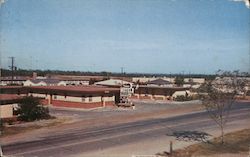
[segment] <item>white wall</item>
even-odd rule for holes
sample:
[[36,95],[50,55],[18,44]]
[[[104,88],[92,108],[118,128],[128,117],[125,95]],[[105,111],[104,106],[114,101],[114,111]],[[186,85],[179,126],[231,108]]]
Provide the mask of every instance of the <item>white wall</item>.
[[33,86],[33,84],[30,80],[26,80],[28,81],[25,81],[23,85],[26,86]]
[[143,83],[147,83],[146,82],[155,80],[158,78],[153,77],[149,78],[145,77],[134,77],[133,79],[132,77],[132,82],[137,82],[138,80]]
[[61,86],[66,86],[66,82],[62,81],[61,81],[56,85]]
[[178,96],[186,96],[187,93],[187,96],[190,96],[190,91],[188,90],[185,91],[177,91],[171,96],[174,98],[176,98]]
[[24,86],[46,86],[47,84],[46,83],[42,81],[36,84],[32,82],[29,80],[28,80],[24,82]]
[[[66,96],[56,95],[52,95],[52,100],[58,100],[62,101],[77,102],[85,103],[98,102],[102,102],[102,98],[101,96],[89,97],[78,97],[68,96],[64,97]],[[110,96],[112,97],[103,97],[103,101],[115,101],[115,96]],[[89,100],[92,99],[92,101]],[[83,100],[84,98],[84,102]]]
[[111,101],[115,101],[115,96],[110,96],[112,97],[103,97],[103,100],[106,102]]
[[31,95],[35,97],[44,98],[46,98],[46,94],[42,94],[34,93],[29,93],[29,95]]

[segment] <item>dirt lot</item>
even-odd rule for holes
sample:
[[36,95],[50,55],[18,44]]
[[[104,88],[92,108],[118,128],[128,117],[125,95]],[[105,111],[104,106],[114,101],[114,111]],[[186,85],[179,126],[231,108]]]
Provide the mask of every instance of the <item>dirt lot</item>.
[[32,122],[25,122],[14,124],[5,124],[1,135],[2,137],[9,136],[22,133],[27,132],[38,129],[45,128],[49,128],[55,126],[56,126],[67,123],[71,123],[72,119],[71,118],[63,117],[57,117],[59,118],[55,118],[47,120],[43,120]]

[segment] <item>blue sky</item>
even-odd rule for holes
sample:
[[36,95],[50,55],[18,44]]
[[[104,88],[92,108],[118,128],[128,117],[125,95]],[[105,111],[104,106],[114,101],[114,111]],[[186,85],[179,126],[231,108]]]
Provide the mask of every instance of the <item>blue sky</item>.
[[1,55],[1,63],[3,67],[7,67],[10,62],[8,58],[10,55],[16,57],[16,64],[19,68],[36,69],[50,69],[69,70],[92,71],[106,71],[119,72],[121,67],[124,67],[126,72],[167,73],[214,73],[217,69],[249,71],[250,63],[250,11],[243,2],[236,2],[228,0],[69,0],[6,0],[1,6],[1,19],[0,23],[1,39],[0,47]]

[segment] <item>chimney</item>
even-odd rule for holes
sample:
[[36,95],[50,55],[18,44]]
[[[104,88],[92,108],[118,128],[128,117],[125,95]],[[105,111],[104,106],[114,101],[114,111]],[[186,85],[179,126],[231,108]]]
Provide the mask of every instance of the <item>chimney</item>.
[[37,78],[37,73],[35,72],[33,72],[33,77],[32,75],[33,79],[35,79]]

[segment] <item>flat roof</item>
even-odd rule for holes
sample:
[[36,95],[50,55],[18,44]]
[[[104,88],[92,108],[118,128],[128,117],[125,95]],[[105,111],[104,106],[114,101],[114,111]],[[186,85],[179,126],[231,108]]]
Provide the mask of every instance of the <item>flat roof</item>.
[[19,95],[15,94],[0,94],[0,105],[12,104],[13,103],[18,103],[23,97]]
[[120,92],[120,88],[108,87],[101,86],[95,85],[83,85],[79,86],[0,86],[0,90],[2,93],[13,94],[24,94],[31,93],[50,94],[54,94],[73,95],[100,95],[113,94],[117,94]]
[[71,92],[88,93],[115,93],[120,92],[120,89],[118,88],[111,88],[99,86],[32,86],[28,87],[23,87],[27,89],[50,91],[60,91]]
[[0,94],[0,101],[14,100],[18,100],[22,98],[22,96],[15,94]]

